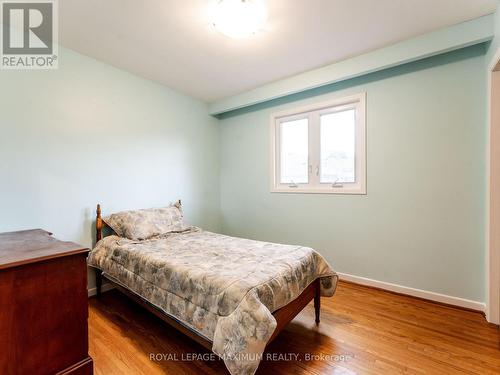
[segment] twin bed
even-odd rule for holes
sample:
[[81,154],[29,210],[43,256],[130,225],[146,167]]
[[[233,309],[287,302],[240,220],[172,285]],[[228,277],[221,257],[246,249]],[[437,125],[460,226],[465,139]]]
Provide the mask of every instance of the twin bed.
[[[103,277],[113,284],[122,292],[165,321],[221,357],[232,375],[252,374],[256,371],[265,348],[279,333],[310,301],[314,300],[316,324],[320,317],[320,296],[333,296],[338,278],[325,260],[311,248],[262,242],[216,234],[183,224],[180,201],[165,208],[122,212],[102,218],[100,206],[97,207],[96,228],[96,247],[89,253],[88,264],[97,270],[97,294],[99,295]],[[106,231],[111,232],[108,236],[102,236]]]

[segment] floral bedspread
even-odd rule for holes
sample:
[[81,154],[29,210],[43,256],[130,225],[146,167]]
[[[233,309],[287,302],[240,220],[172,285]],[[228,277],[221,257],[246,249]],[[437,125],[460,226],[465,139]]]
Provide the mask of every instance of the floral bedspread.
[[173,317],[189,328],[213,342],[213,352],[222,357],[232,375],[254,374],[259,364],[261,356],[276,327],[276,320],[271,313],[292,301],[314,280],[321,277],[321,295],[332,296],[336,289],[337,276],[323,258],[311,248],[270,243],[232,237],[192,228],[181,233],[172,233],[151,239],[138,241],[112,236],[103,238],[90,253],[88,260],[89,265],[101,269],[105,275],[116,281]]

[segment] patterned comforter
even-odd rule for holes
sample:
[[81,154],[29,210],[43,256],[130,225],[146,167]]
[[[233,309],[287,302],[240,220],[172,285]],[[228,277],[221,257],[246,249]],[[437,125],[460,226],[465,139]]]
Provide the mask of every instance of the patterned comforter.
[[147,240],[135,241],[115,236],[104,237],[89,254],[88,265],[101,269],[105,275],[116,281],[173,317],[189,328],[213,342],[213,352],[221,356],[232,375],[255,374],[266,345],[276,327],[276,320],[271,313],[297,298],[304,289],[317,278],[321,278],[321,295],[332,296],[335,292],[337,277],[325,260],[311,248],[270,243],[232,237],[191,228],[181,233],[171,233]]

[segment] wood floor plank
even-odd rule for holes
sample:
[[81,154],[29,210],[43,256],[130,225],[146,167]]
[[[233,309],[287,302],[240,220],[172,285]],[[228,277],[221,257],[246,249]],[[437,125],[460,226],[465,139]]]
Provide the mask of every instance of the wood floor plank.
[[[268,348],[257,374],[287,375],[291,374],[308,375],[333,374],[349,375],[360,374],[500,374],[500,338],[498,327],[488,324],[480,313],[446,306],[406,296],[399,295],[341,281],[334,298],[322,298],[321,324],[317,327],[314,322],[314,310],[311,304],[293,320]],[[131,374],[227,374],[224,364],[208,351],[115,291],[102,294],[101,299],[91,298],[89,316],[89,344],[96,375]],[[299,360],[272,360],[274,356],[291,354],[298,355]],[[190,361],[188,356],[194,354],[204,354],[207,358]],[[150,355],[159,355],[156,360],[151,360]]]

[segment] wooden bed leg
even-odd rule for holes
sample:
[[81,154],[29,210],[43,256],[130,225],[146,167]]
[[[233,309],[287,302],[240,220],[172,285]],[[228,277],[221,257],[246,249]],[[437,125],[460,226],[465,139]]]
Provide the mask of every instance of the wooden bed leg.
[[320,321],[320,279],[317,279],[316,284],[314,300],[315,315],[315,319],[316,325],[319,325]]
[[96,275],[96,296],[99,297],[100,297],[101,293],[102,279],[102,271],[98,270],[97,269],[95,273]]

